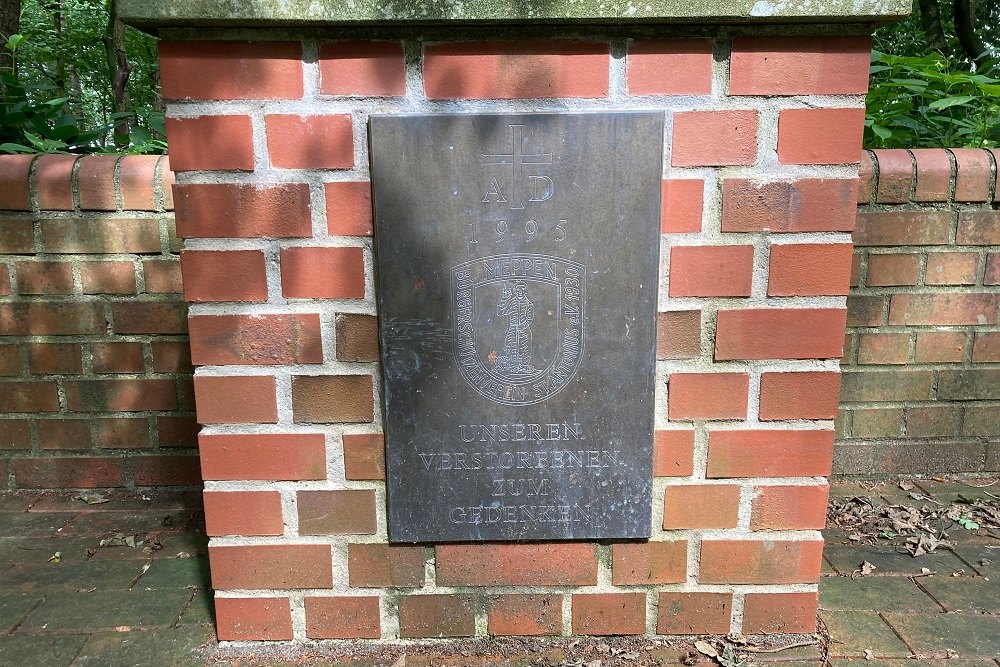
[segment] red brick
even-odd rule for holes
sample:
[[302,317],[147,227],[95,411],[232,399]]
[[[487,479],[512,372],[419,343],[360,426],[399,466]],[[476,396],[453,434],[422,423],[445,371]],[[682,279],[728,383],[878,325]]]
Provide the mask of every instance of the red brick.
[[850,410],[853,415],[851,427],[851,437],[899,437],[902,423],[903,423],[903,411],[899,408],[882,408],[878,409],[860,409]]
[[327,475],[325,439],[322,434],[225,434],[207,435],[203,433],[198,436],[202,473],[205,480],[260,480],[264,481],[281,480],[325,480]]
[[1000,211],[960,211],[959,215],[957,235],[957,244],[962,245],[1000,245]]
[[100,412],[139,412],[155,410],[172,410],[177,409],[176,384],[173,380],[144,378],[138,379],[83,380],[66,382],[64,387],[68,408],[73,411]]
[[671,165],[676,166],[708,166],[751,165],[756,161],[758,116],[755,110],[726,110],[722,111],[692,111],[675,113],[673,119],[673,133],[671,141]]
[[323,95],[349,96],[405,96],[405,62],[403,44],[398,41],[357,41],[322,42],[319,51],[319,64],[321,80],[320,90]]
[[3,390],[0,394],[0,412],[29,412],[33,413],[42,412],[55,412],[59,410],[59,400],[57,386],[54,381],[21,381],[16,382],[7,382],[0,384]]
[[44,249],[46,253],[67,254],[142,253],[159,253],[161,249],[159,230],[159,221],[152,219],[52,219],[40,221],[41,236]]
[[201,424],[234,423],[278,423],[277,411],[275,378],[271,376],[247,376],[237,377],[195,376],[194,383],[198,420]]
[[657,359],[681,359],[696,358],[700,356],[701,346],[701,311],[670,311],[657,314]]
[[379,360],[378,343],[379,339],[378,322],[375,316],[359,314],[337,314],[335,322],[336,344],[336,355],[338,360],[352,362],[374,362]]
[[663,530],[698,528],[736,528],[738,521],[740,494],[740,486],[732,484],[698,484],[688,485],[667,486],[664,490]]
[[597,581],[597,557],[595,545],[582,543],[540,543],[536,544],[469,544],[437,545],[436,550],[437,584],[441,586],[542,586],[595,585]]
[[166,118],[166,127],[171,153],[171,167],[174,172],[201,170],[232,170],[253,171],[255,166],[251,120],[247,115],[217,115],[188,118]]
[[28,354],[29,371],[33,374],[78,374],[82,372],[82,346],[78,343],[30,343],[25,344]]
[[765,309],[723,310],[718,313],[715,358],[719,360],[742,359],[788,359],[839,358],[843,352],[843,337],[846,324],[846,309],[829,308],[825,309]]
[[221,492],[207,490],[203,493],[206,527],[206,533],[210,536],[241,535],[282,535],[284,531],[280,493],[274,490]]
[[853,239],[856,246],[945,245],[949,243],[951,223],[953,215],[950,211],[859,211],[857,218],[857,227]]
[[572,594],[572,633],[579,635],[640,635],[646,632],[646,595],[642,593],[600,593],[596,594]]
[[242,302],[261,302],[267,300],[266,266],[263,252],[257,250],[227,251],[186,250],[181,253],[180,261],[183,278],[184,297],[186,301],[195,302],[235,301]]
[[536,636],[553,635],[557,636],[562,634],[562,596],[557,594],[508,594],[495,596],[489,598],[487,630],[488,634],[494,636]]
[[749,386],[749,376],[744,373],[673,373],[669,380],[668,414],[671,421],[686,420],[745,419],[747,415],[747,406]]
[[144,417],[135,418],[129,417],[116,417],[105,419],[95,419],[96,432],[96,443],[98,447],[105,449],[125,449],[146,448],[150,446],[149,429],[148,419]]
[[21,353],[21,345],[13,344],[2,344],[0,347],[0,376],[16,376],[21,375],[22,370]]
[[81,280],[84,294],[136,294],[136,284],[135,267],[132,262],[124,261],[102,261],[100,262],[85,262],[80,264]]
[[414,595],[399,598],[399,637],[406,638],[472,637],[475,633],[475,620],[474,601],[472,596],[455,594],[436,594],[432,595]]
[[209,546],[212,585],[216,590],[235,589],[269,589],[332,588],[332,548],[328,545],[292,544],[279,545],[237,546]]
[[346,434],[342,435],[345,476],[346,480],[385,480],[385,460],[384,439],[381,433],[373,434]]
[[156,193],[156,171],[160,156],[152,155],[126,155],[121,160],[119,166],[119,177],[123,210],[136,210],[153,211],[157,210]]
[[160,373],[190,373],[193,369],[190,359],[190,347],[187,341],[159,341],[155,340],[151,343],[153,362],[153,371]]
[[[6,296],[12,293],[10,274],[6,265],[0,265],[0,296]],[[2,233],[1,229],[0,233]]]
[[923,325],[960,325],[995,324],[1000,306],[1000,295],[979,293],[942,293],[938,294],[894,294],[890,300],[889,324]]
[[176,456],[136,456],[131,459],[133,480],[136,486],[202,486],[202,478],[200,473],[199,460],[197,456]]
[[953,169],[947,151],[943,149],[931,148],[929,149],[911,149],[910,151],[916,162],[916,185],[914,193],[914,200],[920,202],[947,202],[950,193],[951,181]]
[[292,397],[293,419],[295,423],[366,423],[374,420],[373,380],[371,375],[311,376],[294,375],[292,379]]
[[125,486],[125,479],[121,467],[123,460],[117,459],[82,457],[66,457],[39,459],[35,458],[15,459],[11,464],[14,474],[16,488],[39,488],[43,489],[62,488],[96,488]]
[[927,267],[925,285],[972,285],[976,283],[979,263],[979,253],[945,253],[929,253],[927,257]]
[[956,436],[960,431],[960,423],[962,415],[962,407],[953,405],[938,405],[919,408],[915,407],[906,409],[906,435],[912,437],[933,437]]
[[956,185],[954,197],[956,202],[987,202],[992,178],[989,152],[981,149],[962,148],[950,149],[956,160],[957,168]]
[[270,365],[314,364],[323,362],[323,356],[320,319],[318,314],[255,314],[251,315],[210,315],[190,316],[189,325],[192,362],[196,365],[238,365],[245,364]]
[[696,233],[701,231],[702,224],[704,181],[700,179],[667,179],[662,181],[661,190],[661,233]]
[[860,278],[861,258],[863,253],[860,251],[852,254],[852,259],[851,268],[850,287],[853,288],[860,286]]
[[729,95],[762,95],[863,94],[867,93],[871,45],[871,39],[867,37],[737,37],[733,39],[730,69]]
[[916,285],[918,281],[919,267],[919,254],[877,254],[869,253],[866,280],[866,286],[883,286]]
[[50,419],[50,420],[37,420],[39,447],[44,450],[83,450],[91,448],[91,441],[89,421],[85,419]]
[[766,477],[791,477],[826,476],[830,474],[833,452],[834,432],[826,430],[728,430],[709,432],[707,478]]
[[79,156],[75,155],[44,155],[39,157],[35,165],[36,191],[39,208],[43,210],[53,210],[68,211],[73,210],[73,198],[71,181],[73,169]]
[[158,46],[162,92],[164,99],[172,100],[193,99],[216,100],[266,99],[297,99],[303,96],[302,52],[300,43],[259,41],[159,41]]
[[297,494],[299,535],[313,535],[374,534],[377,530],[375,490],[371,489],[341,489],[335,490],[300,491]]
[[0,217],[0,254],[4,255],[19,254],[25,254],[30,255],[35,253],[34,228],[32,220]]
[[687,568],[687,540],[677,540],[675,541],[654,541],[639,543],[620,543],[612,545],[612,585],[638,585],[680,583],[686,582]]
[[914,163],[909,152],[905,149],[878,149],[873,152],[877,161],[879,173],[875,201],[882,204],[897,203],[905,203],[909,201],[911,188],[914,180]]
[[381,638],[379,600],[378,596],[306,596],[304,600],[306,620],[306,636],[312,639],[376,639]]
[[80,208],[85,210],[113,211],[117,209],[114,176],[116,166],[119,158],[113,155],[90,155],[81,157],[77,171],[77,181],[79,190]]
[[814,592],[802,593],[746,593],[744,600],[743,632],[747,634],[810,634],[815,632],[817,627],[818,593]]
[[842,400],[847,403],[854,402],[921,401],[930,399],[934,373],[930,371],[908,369],[896,371],[888,371],[869,369],[858,371],[843,371],[842,376]]
[[310,237],[312,233],[309,185],[302,183],[287,183],[278,185],[232,184],[195,184],[174,186],[177,233],[179,237],[226,238],[256,238],[260,237],[283,238]]
[[180,262],[172,259],[164,260],[144,260],[142,264],[142,270],[144,278],[145,292],[151,294],[179,294],[183,292],[183,287]]
[[732,593],[670,592],[659,592],[656,633],[668,635],[698,635],[705,634],[724,635],[729,633],[730,627],[732,600]]
[[187,307],[185,303],[178,301],[139,301],[117,302],[111,304],[113,329],[116,334],[187,334]]
[[173,188],[176,182],[175,175],[170,166],[169,154],[164,154],[160,159],[161,184],[163,199],[163,208],[167,211],[174,211]]
[[852,179],[804,179],[780,182],[760,183],[751,180],[730,178],[723,181],[722,232],[748,232],[769,231],[774,233],[818,231],[852,231],[855,225],[857,181]]
[[1000,333],[996,332],[976,332],[973,346],[972,359],[973,362],[993,362],[1000,361]]
[[874,191],[874,152],[865,149],[862,153],[861,162],[859,166],[858,189],[858,198],[857,203],[861,205],[873,203]]
[[860,159],[865,113],[865,109],[839,109],[812,108],[808,109],[784,109],[779,112],[778,131],[778,161],[782,164],[845,164],[858,163]]
[[920,363],[953,362],[960,362],[963,357],[967,337],[965,332],[917,332],[915,351],[915,362]]
[[607,98],[609,86],[610,57],[608,43],[563,41],[520,41],[519,40],[430,44],[424,47],[424,88],[429,99],[465,98],[470,99],[587,98]]
[[707,539],[702,541],[699,582],[709,584],[773,584],[818,583],[822,558],[823,540],[723,540]]
[[419,546],[391,546],[387,544],[372,543],[348,544],[348,569],[349,583],[350,587],[373,588],[418,588],[424,586],[425,576],[425,563],[424,548]]
[[271,166],[276,168],[299,169],[348,169],[354,166],[353,126],[351,116],[346,114],[334,115],[303,115],[282,114],[265,116],[268,147]]
[[866,365],[871,364],[883,365],[888,364],[905,364],[908,358],[910,337],[908,333],[861,333],[859,343],[858,364]]
[[21,335],[43,336],[52,335],[69,335],[105,333],[107,324],[104,315],[103,305],[99,303],[24,301],[12,303],[0,303],[0,330],[6,335],[16,336]]
[[33,160],[35,159],[35,155],[3,155],[0,159],[0,210],[31,210],[31,202],[29,190],[29,174]]
[[750,295],[754,260],[754,246],[673,246],[670,251],[669,296],[729,296],[738,297]]
[[195,418],[186,416],[158,416],[156,420],[159,443],[160,447],[184,447],[191,448],[197,446],[197,438],[199,427]]
[[849,290],[851,263],[853,255],[853,245],[846,244],[818,243],[820,244],[800,244],[772,245],[770,251],[768,287],[768,296],[774,296],[847,295]]
[[837,414],[840,391],[840,374],[836,372],[782,372],[764,373],[761,378],[760,399],[760,420],[765,421],[788,419],[834,419]]
[[654,434],[653,461],[653,476],[658,477],[683,477],[693,475],[694,435],[694,430],[657,430]]
[[328,231],[331,235],[348,236],[371,236],[373,232],[371,193],[371,184],[365,180],[357,182],[334,182],[325,184],[325,190]]
[[219,641],[272,641],[291,640],[293,635],[290,606],[290,600],[284,597],[246,598],[235,598],[215,597],[216,626]]
[[818,486],[760,486],[755,489],[752,505],[751,530],[819,530],[825,527],[829,487],[826,483]]
[[116,342],[112,343],[95,343],[91,345],[92,359],[92,366],[95,373],[142,373],[145,367],[142,344],[135,342]]
[[31,449],[31,438],[29,424],[29,420],[3,419],[0,422],[0,450],[27,449]]
[[660,41],[635,41],[628,44],[627,67],[627,82],[629,95],[709,95],[712,91],[712,76],[713,60],[712,41],[708,39],[676,39]]
[[18,292],[25,295],[67,295],[73,292],[72,264],[68,262],[54,261],[17,261],[15,264]]
[[281,249],[281,262],[282,292],[286,298],[365,298],[364,256],[363,249],[358,247],[332,248],[301,247]]

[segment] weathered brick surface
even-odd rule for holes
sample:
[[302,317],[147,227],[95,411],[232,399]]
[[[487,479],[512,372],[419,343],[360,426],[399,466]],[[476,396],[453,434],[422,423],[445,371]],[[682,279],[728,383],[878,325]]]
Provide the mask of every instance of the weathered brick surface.
[[612,584],[617,585],[636,585],[681,583],[686,580],[688,543],[685,539],[674,541],[657,541],[651,542],[614,544],[612,550]]
[[475,634],[475,620],[472,596],[457,594],[434,594],[430,595],[410,595],[399,599],[399,627],[400,637],[407,638],[455,637],[471,636]]
[[732,593],[710,593],[692,592],[688,593],[670,592],[660,592],[658,598],[656,634],[673,635],[728,634],[730,629]]
[[349,583],[351,587],[370,588],[419,588],[425,583],[425,559],[423,546],[391,546],[387,544],[371,543],[348,544],[348,567]]
[[218,638],[224,641],[259,640],[288,640],[293,638],[290,602],[288,597],[230,598],[221,597],[216,599],[215,603]]
[[493,544],[441,545],[436,548],[438,583],[451,586],[540,585],[592,585],[597,583],[597,569],[596,550],[594,545],[578,543],[549,544]]
[[[849,296],[849,308],[859,315],[878,299],[878,315],[870,308],[870,317],[853,317],[847,332],[857,348],[845,357],[838,435],[840,439],[835,471],[858,474],[867,472],[939,474],[946,471],[978,472],[992,470],[984,445],[997,438],[1000,431],[979,419],[993,407],[980,408],[978,402],[992,400],[990,364],[997,361],[989,346],[1000,316],[1000,293],[997,289],[995,247],[1000,241],[1000,219],[985,200],[996,187],[987,152],[967,149],[915,149],[895,152],[877,151],[879,205],[860,207],[854,242],[859,281]],[[888,310],[884,320],[881,311],[888,293]]]
[[381,635],[379,605],[379,599],[375,596],[305,596],[306,636],[312,639],[378,639]]
[[492,635],[562,635],[562,596],[557,594],[511,594],[492,597],[488,604],[488,633]]
[[329,588],[332,584],[332,557],[329,545],[314,544],[287,544],[281,545],[237,546],[209,546],[212,583],[217,590],[234,589],[296,589]]
[[645,633],[646,615],[645,595],[641,593],[598,593],[594,594],[572,594],[572,625],[574,634],[603,635],[633,635]]

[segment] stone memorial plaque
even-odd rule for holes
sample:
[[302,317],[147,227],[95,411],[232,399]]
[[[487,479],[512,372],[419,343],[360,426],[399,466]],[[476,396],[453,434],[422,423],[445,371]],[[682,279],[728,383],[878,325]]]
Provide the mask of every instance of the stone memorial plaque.
[[649,537],[663,116],[659,112],[372,116],[370,132],[387,471],[389,537],[392,542],[638,538]]

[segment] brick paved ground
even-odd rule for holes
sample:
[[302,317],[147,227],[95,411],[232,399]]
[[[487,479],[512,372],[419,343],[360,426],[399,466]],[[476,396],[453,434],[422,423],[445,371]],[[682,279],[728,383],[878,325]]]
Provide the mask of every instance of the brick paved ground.
[[[285,657],[269,650],[219,651],[215,645],[200,493],[173,493],[150,496],[115,494],[105,503],[87,504],[100,494],[82,494],[20,493],[0,495],[0,667],[73,666],[322,664],[333,659],[308,651]],[[838,528],[826,530],[825,572],[820,587],[821,617],[831,635],[829,655],[833,666],[904,667],[915,664],[954,667],[1000,667],[1000,539],[959,529],[949,531],[956,548],[914,558],[889,547],[857,546]],[[569,664],[678,664],[684,652],[680,644],[642,639],[586,641],[575,646],[565,639],[511,644],[505,665]],[[1000,494],[1000,484],[979,489],[960,482],[919,481],[913,491],[938,502]],[[877,503],[915,502],[895,485],[834,484],[833,498],[865,495]],[[471,642],[466,655],[408,651],[405,665],[483,664],[476,650],[486,644]],[[756,663],[821,664],[818,647],[807,647],[754,656]],[[342,647],[335,661],[354,665],[397,664],[403,647],[350,658],[350,647]],[[869,576],[851,576],[865,560],[876,567]]]

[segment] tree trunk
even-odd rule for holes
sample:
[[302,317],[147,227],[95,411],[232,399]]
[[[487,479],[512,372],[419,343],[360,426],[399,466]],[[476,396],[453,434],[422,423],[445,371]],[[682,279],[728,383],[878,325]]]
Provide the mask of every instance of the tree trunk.
[[[0,0],[0,39],[2,39],[1,47],[5,44],[8,38],[19,31],[19,22],[21,10],[21,0]],[[4,49],[0,49],[0,67],[10,68],[13,62],[8,52]]]
[[947,49],[947,43],[944,34],[941,22],[938,0],[919,0],[919,8],[922,28],[929,48],[943,54]]
[[[117,17],[117,0],[109,0],[108,7],[109,20],[105,34],[102,39],[105,49],[109,71],[114,113],[121,114],[130,111],[131,105],[127,86],[132,67],[127,58],[125,50],[125,24]],[[115,146],[120,149],[126,148],[129,144],[130,119],[120,114],[115,120],[113,135]]]
[[976,23],[975,8],[971,0],[954,0],[954,19],[956,35],[961,46],[970,61],[980,64],[986,59],[988,50],[984,41],[976,32]]

